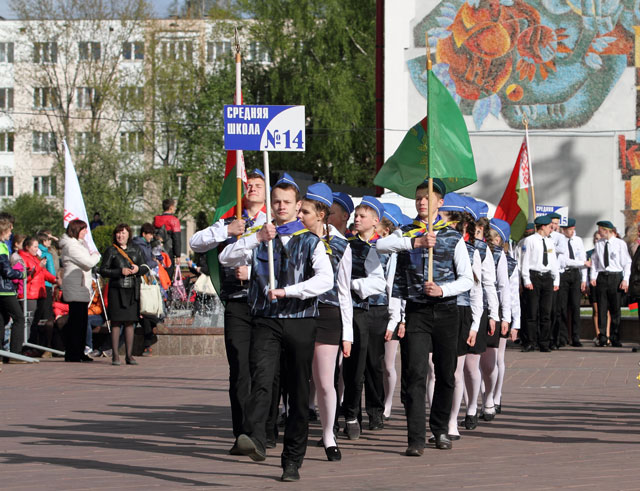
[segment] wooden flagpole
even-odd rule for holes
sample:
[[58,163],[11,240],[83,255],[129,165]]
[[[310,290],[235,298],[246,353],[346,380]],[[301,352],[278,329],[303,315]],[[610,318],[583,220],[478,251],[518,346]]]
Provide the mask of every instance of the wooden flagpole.
[[[431,200],[433,192],[433,179],[430,173],[430,164],[429,160],[427,164],[428,184],[428,210],[427,233],[431,232],[433,227],[432,224],[432,217]],[[433,247],[428,248],[428,282],[433,282]],[[426,66],[427,71],[432,70],[432,63],[430,57],[430,51],[428,33],[425,31],[425,38],[427,55]],[[427,128],[430,123],[428,118],[429,116],[427,108]],[[430,148],[430,143],[428,143],[428,152]]]
[[523,116],[522,120],[525,128],[525,138],[527,149],[527,153],[529,172],[529,179],[531,190],[532,201],[533,207],[533,220],[537,217],[536,209],[535,192],[534,187],[533,172],[532,168],[533,168],[530,148],[528,130],[528,119],[523,112]]
[[[242,150],[236,150],[236,194],[237,198],[236,211],[236,218],[240,220],[242,217],[242,198],[243,192],[242,169],[241,164],[242,154]],[[235,31],[235,43],[236,47],[235,62],[236,73],[235,86],[235,104],[238,105],[242,104],[241,87],[241,63],[242,57],[241,55],[238,31],[236,26]]]

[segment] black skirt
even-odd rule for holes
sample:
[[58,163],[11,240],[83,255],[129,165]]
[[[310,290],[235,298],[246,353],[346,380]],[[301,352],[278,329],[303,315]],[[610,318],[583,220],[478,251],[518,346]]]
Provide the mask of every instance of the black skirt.
[[470,329],[472,322],[472,311],[470,306],[458,306],[459,314],[459,321],[458,344],[457,355],[460,356],[467,354],[470,347],[466,342],[469,335]]
[[487,348],[498,348],[499,346],[499,342],[501,330],[501,322],[496,321],[495,326],[495,330],[493,335],[491,337],[488,333],[486,343]]
[[342,334],[342,321],[339,307],[318,302],[319,316],[316,320],[316,343],[332,345],[340,345]]
[[481,354],[485,352],[487,347],[487,342],[489,323],[488,311],[486,308],[483,312],[480,322],[478,333],[477,333],[475,345],[473,347],[467,346],[467,353],[472,354]]
[[110,287],[108,290],[108,300],[107,311],[110,321],[115,322],[133,323],[139,320],[139,301],[138,301],[135,288],[114,288]]

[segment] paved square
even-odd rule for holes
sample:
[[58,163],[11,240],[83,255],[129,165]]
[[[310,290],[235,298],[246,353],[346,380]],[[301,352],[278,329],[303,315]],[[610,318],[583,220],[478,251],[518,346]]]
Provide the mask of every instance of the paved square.
[[257,464],[244,457],[234,457],[226,454],[232,443],[230,412],[228,408],[226,360],[205,357],[165,357],[139,358],[140,366],[112,367],[105,357],[90,364],[73,364],[54,359],[35,365],[4,365],[0,378],[2,389],[0,403],[0,488],[5,489],[159,489],[222,487],[237,489],[273,488],[302,489],[551,489],[640,490],[640,390],[638,380],[640,354],[624,349],[581,348],[548,353],[523,353],[508,349],[502,415],[472,431],[461,430],[462,437],[449,452],[428,448],[422,458],[405,458],[406,434],[398,388],[392,418],[382,432],[367,432],[357,441],[339,440],[344,460],[328,463],[322,449],[315,446],[321,427],[311,425],[310,443],[301,473],[302,480],[296,484],[278,482],[281,445],[269,452],[266,462]]

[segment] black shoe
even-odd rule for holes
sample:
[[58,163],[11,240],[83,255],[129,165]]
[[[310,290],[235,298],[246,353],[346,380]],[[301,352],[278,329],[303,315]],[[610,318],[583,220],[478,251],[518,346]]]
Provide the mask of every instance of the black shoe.
[[384,429],[384,422],[381,418],[377,417],[373,417],[369,422],[369,427],[368,427],[370,431],[379,431],[383,429]]
[[82,354],[84,355],[81,355],[80,360],[82,362],[93,362],[94,360],[90,357],[86,355]]
[[82,360],[81,358],[65,358],[65,362],[79,363],[83,361]]
[[540,347],[540,352],[551,352],[551,348],[547,347]]
[[618,341],[611,341],[611,346],[616,347],[623,347],[622,343]]
[[336,446],[332,446],[324,449],[328,460],[331,461],[340,461],[341,459],[341,453],[338,447]]
[[583,344],[579,341],[575,341],[571,343],[571,346],[574,347],[583,347]]
[[253,460],[257,462],[266,460],[266,453],[259,442],[245,434],[241,434],[237,440],[237,445],[240,452],[244,455],[249,456]]
[[[484,421],[490,422],[491,421],[495,418],[496,412],[486,413],[488,412],[484,411],[482,416]],[[490,408],[488,409],[492,409],[494,408]]]
[[436,440],[435,436],[432,435],[427,441],[428,444],[435,444]]
[[461,436],[459,435],[455,435],[449,434],[448,437],[451,441],[456,441],[461,439]]
[[350,440],[357,440],[359,439],[361,430],[360,429],[360,425],[358,421],[356,421],[351,423],[347,422],[346,425],[345,429],[345,433],[349,439]]
[[125,358],[126,364],[129,365],[138,365],[138,362],[133,358]]
[[292,482],[299,481],[300,477],[297,464],[290,462],[284,465],[283,469],[283,473],[281,477],[281,481],[286,482]]
[[527,345],[522,348],[522,352],[531,352],[535,351],[535,347],[532,345]]
[[313,409],[309,408],[309,412],[308,421],[310,422],[314,422],[318,421],[318,417],[316,412],[315,409]]
[[558,349],[564,347],[566,347],[567,346],[567,342],[563,341],[562,341],[557,344]]
[[419,457],[423,455],[424,451],[424,449],[413,446],[410,446],[406,449],[405,454],[406,456],[415,457]]
[[495,406],[495,410],[496,414],[501,414],[501,404],[496,404]]
[[232,455],[238,456],[239,455],[243,455],[243,454],[239,449],[236,440],[233,445],[229,451],[229,454]]
[[265,444],[265,448],[267,449],[271,449],[276,447],[276,440],[273,438],[267,438]]
[[472,416],[469,415],[465,416],[464,425],[467,430],[474,430],[477,426],[478,419],[478,415],[477,414]]
[[281,413],[278,418],[277,425],[279,427],[285,427],[286,423],[286,413]]
[[439,434],[441,435],[436,435],[436,444],[435,444],[437,449],[446,450],[448,450],[452,448],[452,443],[451,441],[446,434]]
[[607,344],[607,337],[604,335],[600,335],[599,337],[599,341],[598,346],[601,347],[605,347]]
[[[557,350],[559,349],[557,345],[553,344],[552,343],[549,347],[549,350]],[[542,352],[542,349],[541,350]]]
[[389,416],[383,416],[383,420],[386,421],[388,421],[392,418]]

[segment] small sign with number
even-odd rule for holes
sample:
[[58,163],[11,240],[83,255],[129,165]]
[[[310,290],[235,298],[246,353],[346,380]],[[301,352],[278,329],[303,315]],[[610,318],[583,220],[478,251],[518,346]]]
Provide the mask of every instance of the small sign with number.
[[253,150],[276,151],[305,151],[305,106],[266,106],[244,105],[225,105],[224,110],[224,138],[225,150]]

